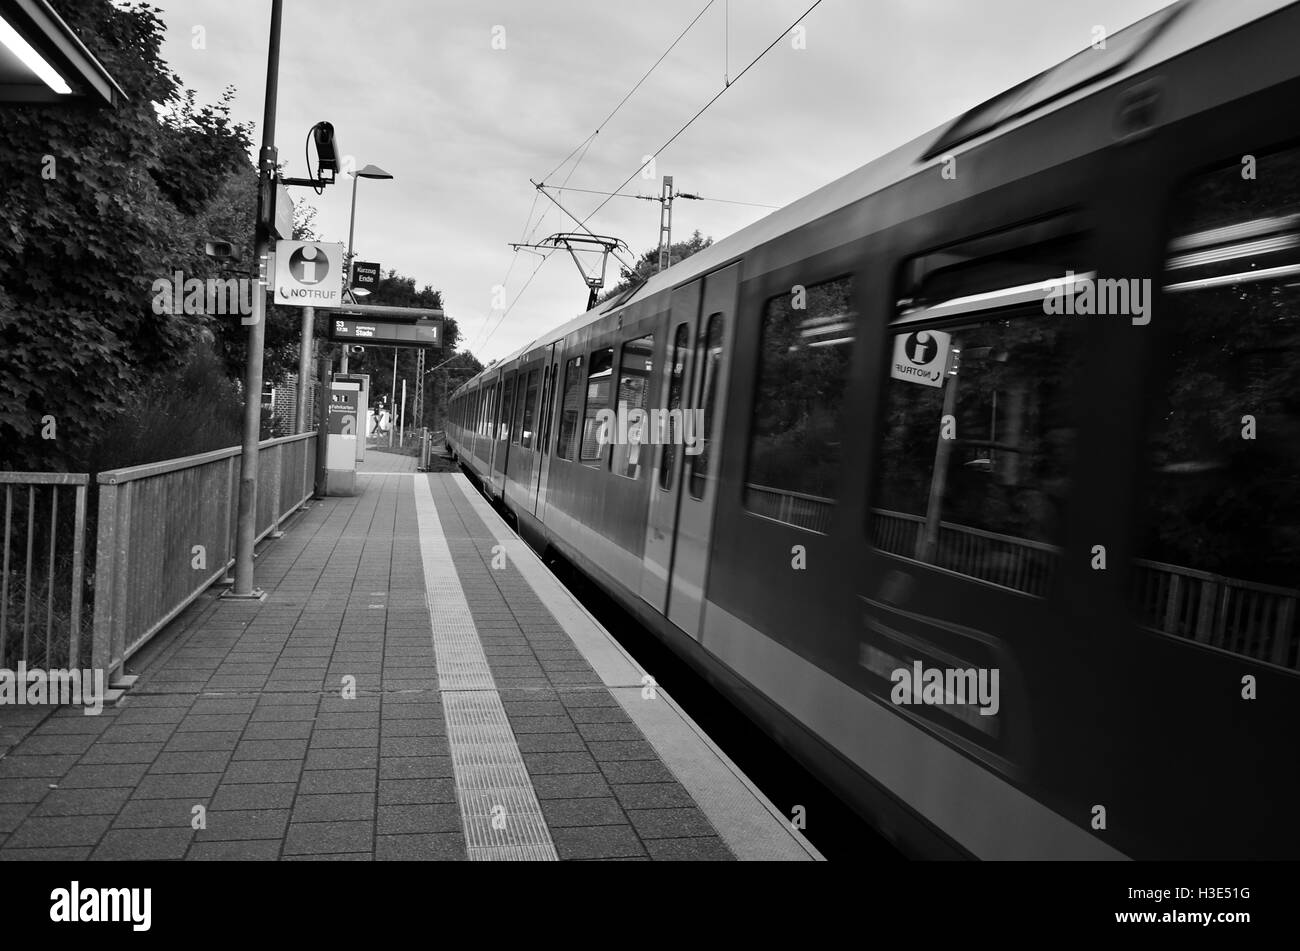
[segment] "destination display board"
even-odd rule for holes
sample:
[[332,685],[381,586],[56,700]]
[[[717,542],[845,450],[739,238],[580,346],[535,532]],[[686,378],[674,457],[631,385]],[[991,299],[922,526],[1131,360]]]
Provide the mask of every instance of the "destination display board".
[[330,339],[334,341],[363,344],[435,348],[441,348],[443,337],[443,320],[438,318],[419,319],[413,322],[379,321],[343,315],[331,318]]

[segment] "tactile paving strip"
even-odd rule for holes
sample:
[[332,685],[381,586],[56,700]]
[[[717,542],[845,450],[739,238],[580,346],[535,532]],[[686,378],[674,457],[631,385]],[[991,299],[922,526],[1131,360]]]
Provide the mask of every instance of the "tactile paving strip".
[[444,691],[442,696],[457,788],[466,834],[467,852],[471,860],[545,861],[557,858],[534,791],[521,758],[498,692],[494,691]]
[[493,679],[458,576],[426,477],[417,476],[414,481],[421,549],[439,682],[469,859],[481,861],[554,861],[558,858],[535,793]]

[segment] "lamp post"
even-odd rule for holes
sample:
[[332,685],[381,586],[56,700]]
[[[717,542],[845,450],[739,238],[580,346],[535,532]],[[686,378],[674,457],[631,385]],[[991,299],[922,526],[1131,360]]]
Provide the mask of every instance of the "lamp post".
[[[353,174],[353,179],[347,260],[348,273],[346,277],[348,292],[355,303],[355,296],[351,288],[351,273],[353,250],[357,188],[358,179],[364,178],[390,180],[395,176],[372,164],[367,165]],[[344,346],[341,359],[341,373],[348,373],[348,348]]]
[[[249,326],[247,363],[245,372],[243,433],[238,494],[235,546],[234,587],[226,596],[243,599],[259,599],[263,593],[254,587],[254,566],[256,503],[259,453],[267,288],[262,282],[254,295],[252,319]],[[267,79],[262,130],[263,141],[259,157],[259,194],[255,233],[254,259],[264,270],[271,245],[270,218],[267,196],[272,196],[278,155],[274,142],[277,102],[283,0],[272,0]]]

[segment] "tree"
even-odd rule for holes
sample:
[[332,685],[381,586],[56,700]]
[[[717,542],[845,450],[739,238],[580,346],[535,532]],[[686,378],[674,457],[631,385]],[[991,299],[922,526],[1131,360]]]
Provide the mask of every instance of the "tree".
[[[212,237],[228,241],[235,247],[237,261],[224,275],[257,281],[258,266],[254,256],[254,220],[256,212],[258,183],[256,170],[246,161],[244,167],[228,176],[205,209],[191,221],[187,241],[199,245]],[[289,374],[296,373],[301,330],[301,309],[267,303],[263,378],[268,384],[284,380]],[[242,379],[247,359],[248,328],[237,314],[208,316],[204,322],[214,336],[228,376],[236,380]],[[296,240],[316,240],[314,229],[315,208],[299,201],[295,206],[295,222],[292,237]],[[207,276],[218,276],[216,266],[205,259],[201,265]],[[318,320],[317,334],[327,326],[323,317]]]
[[149,378],[178,368],[207,318],[154,312],[152,283],[177,271],[202,277],[209,267],[189,216],[219,191],[241,162],[248,167],[249,129],[229,121],[229,94],[215,106],[198,108],[160,57],[164,25],[148,5],[117,6],[107,0],[55,0],[61,16],[122,86],[127,97],[112,109],[14,106],[3,108],[0,165],[5,171],[0,216],[0,383],[0,465],[22,468],[66,469],[81,464],[85,449]]

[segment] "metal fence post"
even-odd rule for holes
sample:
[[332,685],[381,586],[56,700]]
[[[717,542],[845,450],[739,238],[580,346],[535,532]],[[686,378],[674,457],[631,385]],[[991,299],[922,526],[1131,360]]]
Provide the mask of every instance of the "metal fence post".
[[80,669],[81,621],[83,596],[86,516],[88,484],[83,483],[76,486],[75,505],[71,603],[70,633],[68,665],[69,669]]
[[273,459],[271,467],[271,474],[270,487],[272,502],[269,527],[271,538],[279,537],[278,527],[281,515],[281,485],[283,474],[285,451],[285,444],[280,443],[273,447]]
[[99,508],[96,547],[95,591],[93,617],[91,667],[104,671],[107,678],[111,659],[112,632],[114,621],[113,614],[117,585],[115,576],[118,570],[117,547],[118,510],[120,487],[114,484],[99,483]]

